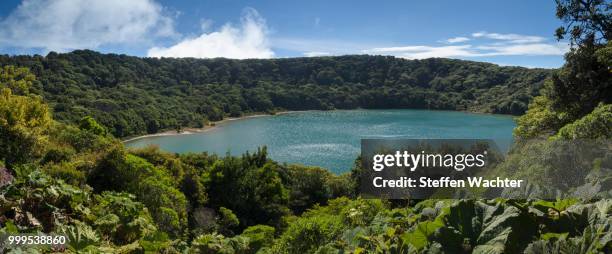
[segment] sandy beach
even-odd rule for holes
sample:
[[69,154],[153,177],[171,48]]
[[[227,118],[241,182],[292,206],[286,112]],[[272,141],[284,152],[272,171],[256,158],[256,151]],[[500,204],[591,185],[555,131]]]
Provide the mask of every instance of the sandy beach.
[[122,140],[122,144],[123,143],[129,142],[145,138],[161,136],[187,135],[193,134],[200,133],[213,129],[217,127],[221,124],[232,121],[241,120],[252,118],[277,115],[290,113],[295,112],[300,112],[298,111],[281,111],[274,114],[257,114],[247,115],[239,117],[232,117],[226,118],[222,120],[214,122],[211,122],[211,124],[201,128],[183,128],[183,130],[179,132],[175,130],[168,130],[157,133],[150,134],[133,137]]

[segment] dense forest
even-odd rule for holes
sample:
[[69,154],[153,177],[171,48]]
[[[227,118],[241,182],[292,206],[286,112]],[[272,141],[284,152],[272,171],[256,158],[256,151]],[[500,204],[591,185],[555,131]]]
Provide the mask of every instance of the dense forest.
[[524,113],[530,100],[537,94],[551,70],[514,67],[501,67],[494,64],[446,59],[407,60],[395,57],[358,55],[350,56],[306,58],[235,60],[228,59],[144,58],[82,50],[64,54],[50,53],[46,56],[0,56],[0,65],[27,67],[37,78],[33,85],[33,92],[43,96],[52,108],[55,119],[67,123],[77,123],[83,116],[92,116],[117,137],[131,136],[184,127],[201,127],[211,121],[216,121],[228,116],[236,117],[246,113],[270,113],[281,110],[376,108],[404,108],[460,110],[518,115]]
[[[384,57],[352,56],[332,58],[233,61],[229,60],[145,59],[80,51],[68,54],[51,54],[47,57],[4,57],[0,74],[0,236],[11,234],[59,234],[69,237],[66,246],[7,247],[4,242],[0,247],[2,253],[47,253],[63,251],[70,253],[318,253],[612,253],[612,154],[609,147],[612,134],[612,42],[612,17],[602,10],[611,10],[612,4],[601,1],[558,1],[557,16],[568,25],[557,30],[557,36],[569,39],[573,45],[562,68],[554,71],[499,67],[494,65],[439,59],[412,61]],[[211,64],[224,63],[326,62],[340,63],[342,59],[380,60],[380,67],[396,63],[419,66],[429,62],[457,64],[456,73],[464,68],[482,66],[498,70],[525,73],[507,78],[507,86],[474,84],[470,88],[476,98],[501,96],[496,103],[514,99],[515,93],[534,95],[534,83],[527,77],[550,74],[524,114],[520,116],[514,133],[516,142],[500,167],[533,177],[543,175],[557,180],[548,183],[576,180],[586,185],[574,192],[580,194],[553,200],[500,198],[491,200],[456,199],[394,200],[361,198],[356,187],[363,169],[359,157],[348,174],[335,175],[321,168],[282,164],[269,159],[265,147],[240,156],[206,154],[171,154],[154,147],[127,150],[117,137],[144,131],[148,126],[139,115],[151,109],[152,118],[170,122],[183,114],[208,120],[207,106],[218,106],[219,116],[232,115],[231,105],[238,105],[233,115],[286,108],[275,104],[260,108],[249,108],[256,93],[274,102],[274,93],[294,94],[296,106],[309,98],[330,108],[338,108],[335,98],[346,99],[350,90],[371,83],[357,84],[349,76],[320,85],[311,74],[286,74],[285,78],[296,77],[293,83],[261,79],[250,87],[242,81],[228,79],[226,84],[215,84],[205,81],[180,84],[177,72],[191,70],[191,64],[180,68],[169,62]],[[602,144],[605,149],[578,169],[565,162],[579,158],[565,158],[562,142],[580,139]],[[440,103],[458,91],[436,93],[433,77],[426,87],[406,86],[406,96],[417,96],[412,88],[433,94],[432,108],[443,108]],[[380,91],[396,94],[401,86],[374,82],[376,89],[361,89],[357,94]],[[123,74],[144,70],[161,70],[155,77],[169,77],[162,81],[150,81],[153,74],[129,76]],[[130,132],[118,132],[118,119],[129,122]],[[580,170],[581,179],[568,179],[567,174]],[[477,110],[475,104],[451,104],[466,106],[458,109]],[[109,70],[101,66],[129,66],[136,63],[144,64]],[[451,83],[440,90],[451,89],[465,83]],[[262,73],[274,73],[272,65],[262,69]],[[161,71],[164,65],[177,67],[171,71]],[[218,93],[189,96],[197,91]],[[462,78],[490,77],[475,75],[458,76]],[[109,65],[107,59],[124,59]],[[279,86],[269,91],[260,86]],[[511,84],[522,87],[511,92]],[[164,128],[159,121],[152,127]],[[376,77],[373,71],[365,77]]]

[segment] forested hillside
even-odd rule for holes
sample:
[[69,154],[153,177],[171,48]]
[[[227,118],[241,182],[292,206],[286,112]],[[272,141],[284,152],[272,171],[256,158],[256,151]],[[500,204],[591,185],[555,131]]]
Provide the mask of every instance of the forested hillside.
[[46,56],[0,56],[0,66],[9,65],[28,67],[37,78],[33,85],[34,93],[42,95],[53,109],[55,119],[67,123],[75,123],[85,116],[92,116],[117,137],[136,135],[183,127],[201,127],[210,121],[215,121],[227,116],[239,116],[246,113],[286,110],[372,108],[401,108],[461,110],[518,115],[524,113],[532,97],[536,96],[550,70],[515,67],[501,67],[494,64],[446,59],[407,60],[393,57],[357,55],[351,56],[257,60],[144,58],[111,54],[102,54],[92,51],[84,50],[64,54],[50,53]]

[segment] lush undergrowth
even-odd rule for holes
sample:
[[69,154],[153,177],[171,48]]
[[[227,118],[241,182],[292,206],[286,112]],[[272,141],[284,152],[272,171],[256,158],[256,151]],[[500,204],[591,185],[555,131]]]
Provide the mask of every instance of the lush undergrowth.
[[[89,119],[79,128],[55,123],[39,161],[11,165],[11,170],[2,169],[3,176],[0,191],[2,233],[54,233],[68,235],[68,251],[122,253],[140,252],[171,253],[396,253],[422,252],[451,253],[485,252],[490,253],[549,253],[553,252],[586,253],[609,251],[612,243],[612,200],[606,199],[589,201],[570,199],[552,201],[530,200],[421,200],[401,201],[359,198],[355,192],[358,168],[353,169],[353,174],[334,175],[323,169],[279,164],[266,158],[266,149],[239,157],[192,154],[177,155],[165,153],[154,147],[127,151],[117,140],[102,133],[96,134],[96,124]],[[50,247],[40,252],[54,251]],[[517,159],[526,158],[522,153]],[[540,164],[548,159],[542,158]]]
[[[77,126],[67,125],[51,120],[46,104],[27,90],[32,78],[26,70],[7,67],[3,73],[3,95],[0,102],[2,157],[4,164],[0,170],[0,233],[49,233],[66,235],[69,239],[67,252],[151,253],[383,253],[433,252],[456,253],[483,252],[492,253],[605,252],[610,250],[612,239],[611,221],[612,203],[609,199],[596,199],[544,201],[538,200],[400,200],[360,199],[356,188],[361,169],[359,159],[349,174],[335,175],[324,169],[277,163],[267,158],[265,148],[239,157],[198,154],[170,154],[153,147],[128,150],[91,117],[82,118]],[[525,168],[546,170],[554,156],[537,156],[550,147],[549,141],[542,141],[544,146],[517,145],[505,164],[517,164]],[[556,140],[586,127],[601,136],[609,138],[611,132],[598,121],[609,122],[610,106],[603,106],[559,131]],[[588,167],[609,173],[611,157],[608,153]],[[605,172],[596,179],[608,189],[612,178]],[[38,247],[37,252],[52,252],[60,249]],[[562,164],[552,165],[558,173],[565,169]],[[587,127],[592,125],[604,127],[603,131]]]

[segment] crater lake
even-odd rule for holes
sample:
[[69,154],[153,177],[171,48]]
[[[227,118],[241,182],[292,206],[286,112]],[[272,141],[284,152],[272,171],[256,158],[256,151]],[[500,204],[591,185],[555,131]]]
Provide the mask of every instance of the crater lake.
[[472,138],[493,139],[502,151],[507,151],[513,139],[512,131],[515,126],[514,117],[502,115],[480,114],[452,111],[411,110],[402,109],[400,110],[346,110],[290,112],[274,115],[244,118],[223,122],[203,131],[188,134],[166,135],[144,137],[125,142],[127,147],[142,147],[153,144],[158,146],[164,151],[180,153],[193,152],[203,152],[214,153],[222,156],[226,154],[239,155],[247,151],[256,151],[257,147],[267,146],[269,157],[280,162],[295,163],[326,168],[338,174],[349,171],[360,152],[360,139],[366,138]]

